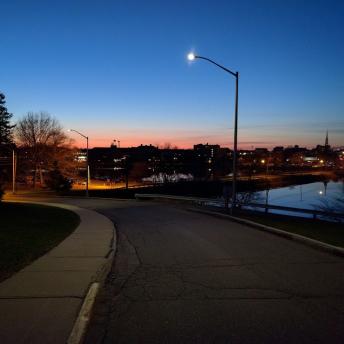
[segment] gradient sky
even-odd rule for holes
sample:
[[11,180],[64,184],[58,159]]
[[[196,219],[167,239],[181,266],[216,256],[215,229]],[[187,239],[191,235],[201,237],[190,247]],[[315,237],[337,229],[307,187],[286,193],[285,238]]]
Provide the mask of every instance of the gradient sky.
[[1,21],[0,90],[6,94],[8,108],[16,121],[28,111],[47,111],[56,117],[65,128],[74,128],[90,136],[90,146],[109,146],[113,139],[121,140],[121,146],[168,143],[184,148],[200,143],[218,143],[225,146],[232,146],[235,79],[205,61],[188,62],[185,57],[190,50],[213,59],[231,69],[240,71],[239,100],[239,147],[244,148],[299,144],[309,146],[323,143],[328,128],[331,145],[344,145],[344,1],[293,0],[251,1],[145,1],[103,1],[0,0]]

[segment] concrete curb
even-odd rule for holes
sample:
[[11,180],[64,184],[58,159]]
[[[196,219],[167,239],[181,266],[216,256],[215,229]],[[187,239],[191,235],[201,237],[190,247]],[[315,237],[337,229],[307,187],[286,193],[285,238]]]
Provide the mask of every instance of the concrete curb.
[[74,325],[71,333],[67,341],[67,344],[77,344],[82,343],[84,337],[91,317],[94,304],[100,287],[99,283],[94,282],[91,285],[86,296]]
[[249,220],[238,218],[233,216],[206,210],[196,209],[189,208],[188,211],[196,212],[216,217],[233,221],[242,224],[244,224],[257,229],[285,238],[296,241],[316,249],[321,250],[334,255],[344,257],[344,250],[343,248],[321,242],[320,241],[296,234],[272,227],[260,224]]
[[[90,271],[87,278],[80,282],[81,289],[73,289],[78,293],[73,296],[82,300],[82,304],[75,310],[77,317],[71,322],[65,323],[64,327],[68,344],[77,344],[82,343],[89,322],[91,317],[95,300],[98,292],[106,277],[110,271],[115,253],[117,241],[117,235],[115,226],[112,221],[105,216],[95,211],[67,204],[45,202],[9,200],[4,202],[35,204],[47,206],[57,207],[73,211],[80,216],[81,221],[75,231],[49,252],[13,276],[13,277],[25,270],[33,271],[37,274],[39,269],[33,268],[38,261],[47,257],[50,259],[61,259],[65,254],[68,260],[70,258],[81,259],[83,254],[87,260],[95,263],[85,269]],[[22,294],[28,292],[24,290],[18,291],[18,297]],[[5,293],[10,294],[9,287],[5,287]],[[54,341],[60,342],[60,339],[55,338]],[[63,294],[63,291],[58,290],[58,293]],[[37,296],[31,294],[28,298]],[[54,332],[50,334],[54,337]],[[58,285],[54,289],[59,288]],[[66,342],[65,338],[62,342]],[[74,293],[67,293],[71,295]]]
[[93,313],[93,308],[99,291],[103,284],[111,269],[116,250],[116,228],[114,225],[115,229],[114,234],[114,239],[112,242],[112,247],[108,253],[106,262],[99,271],[95,279],[96,281],[91,284],[89,288],[86,296],[74,324],[71,332],[67,341],[67,344],[79,344],[83,343],[88,327],[90,321]]
[[92,317],[93,312],[93,308],[100,289],[104,283],[106,278],[110,271],[115,254],[117,248],[114,248],[109,254],[106,262],[96,278],[97,282],[93,282],[90,286],[88,290],[87,294],[81,307],[78,315],[73,326],[72,330],[66,343],[69,344],[79,344],[83,343],[88,327],[90,321]]

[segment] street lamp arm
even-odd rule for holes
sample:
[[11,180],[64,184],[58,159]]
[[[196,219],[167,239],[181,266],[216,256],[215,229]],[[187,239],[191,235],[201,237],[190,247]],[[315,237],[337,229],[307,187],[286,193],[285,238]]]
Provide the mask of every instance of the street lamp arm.
[[205,60],[215,65],[226,72],[234,76],[236,80],[235,104],[234,127],[233,153],[233,166],[232,189],[232,196],[231,213],[232,215],[236,206],[236,191],[237,169],[237,143],[238,121],[238,90],[239,76],[239,72],[234,72],[224,67],[212,60],[206,57],[194,55],[194,53],[190,52],[187,57],[191,61],[197,58]]
[[76,130],[72,129],[68,130],[74,132],[78,133],[78,134],[86,139],[87,139],[89,138],[85,135]]
[[236,77],[238,77],[238,72],[233,72],[230,70],[224,67],[212,60],[208,58],[200,56],[195,55],[194,58],[197,58],[205,60],[215,65],[229,73]]

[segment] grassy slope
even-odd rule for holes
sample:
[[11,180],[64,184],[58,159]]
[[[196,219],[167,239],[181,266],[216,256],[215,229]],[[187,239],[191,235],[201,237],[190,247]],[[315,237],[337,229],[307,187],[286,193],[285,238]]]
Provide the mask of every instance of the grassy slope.
[[341,247],[344,247],[344,224],[308,219],[268,214],[247,213],[241,212],[238,216],[252,221],[301,235],[333,245]]
[[77,227],[80,222],[78,215],[68,210],[45,206],[14,203],[0,203],[0,281],[3,280],[30,263],[50,250],[70,234]]

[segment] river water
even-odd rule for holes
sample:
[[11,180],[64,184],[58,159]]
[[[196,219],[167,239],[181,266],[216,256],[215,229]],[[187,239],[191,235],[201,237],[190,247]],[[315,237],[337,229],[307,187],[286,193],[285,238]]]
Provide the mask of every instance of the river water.
[[[271,189],[267,191],[261,191],[254,193],[252,198],[251,203],[265,204],[305,209],[315,210],[332,211],[340,213],[344,213],[344,180],[342,181],[316,182],[312,183]],[[311,217],[313,215],[296,212],[269,209],[269,213],[272,213],[306,217]],[[209,202],[209,205],[224,207],[224,200],[216,200],[218,201]],[[259,211],[265,211],[261,208],[243,206],[246,208]],[[240,193],[237,198],[240,199]]]
[[301,185],[278,188],[269,190],[269,192],[264,191],[256,193],[258,197],[258,202],[266,202],[266,196],[268,196],[268,204],[307,209],[312,209],[321,206],[325,203],[329,203],[330,205],[335,206],[336,201],[339,197],[344,200],[344,181],[338,182],[331,182],[317,182]]
[[[327,182],[317,182],[273,189],[266,191],[262,191],[255,193],[255,198],[254,202],[262,204],[268,203],[269,205],[273,205],[315,210],[332,211],[342,213],[344,212],[344,181],[336,182],[331,181]],[[309,214],[302,214],[294,212],[275,210],[268,210],[272,213],[301,216],[304,217],[313,217]]]

